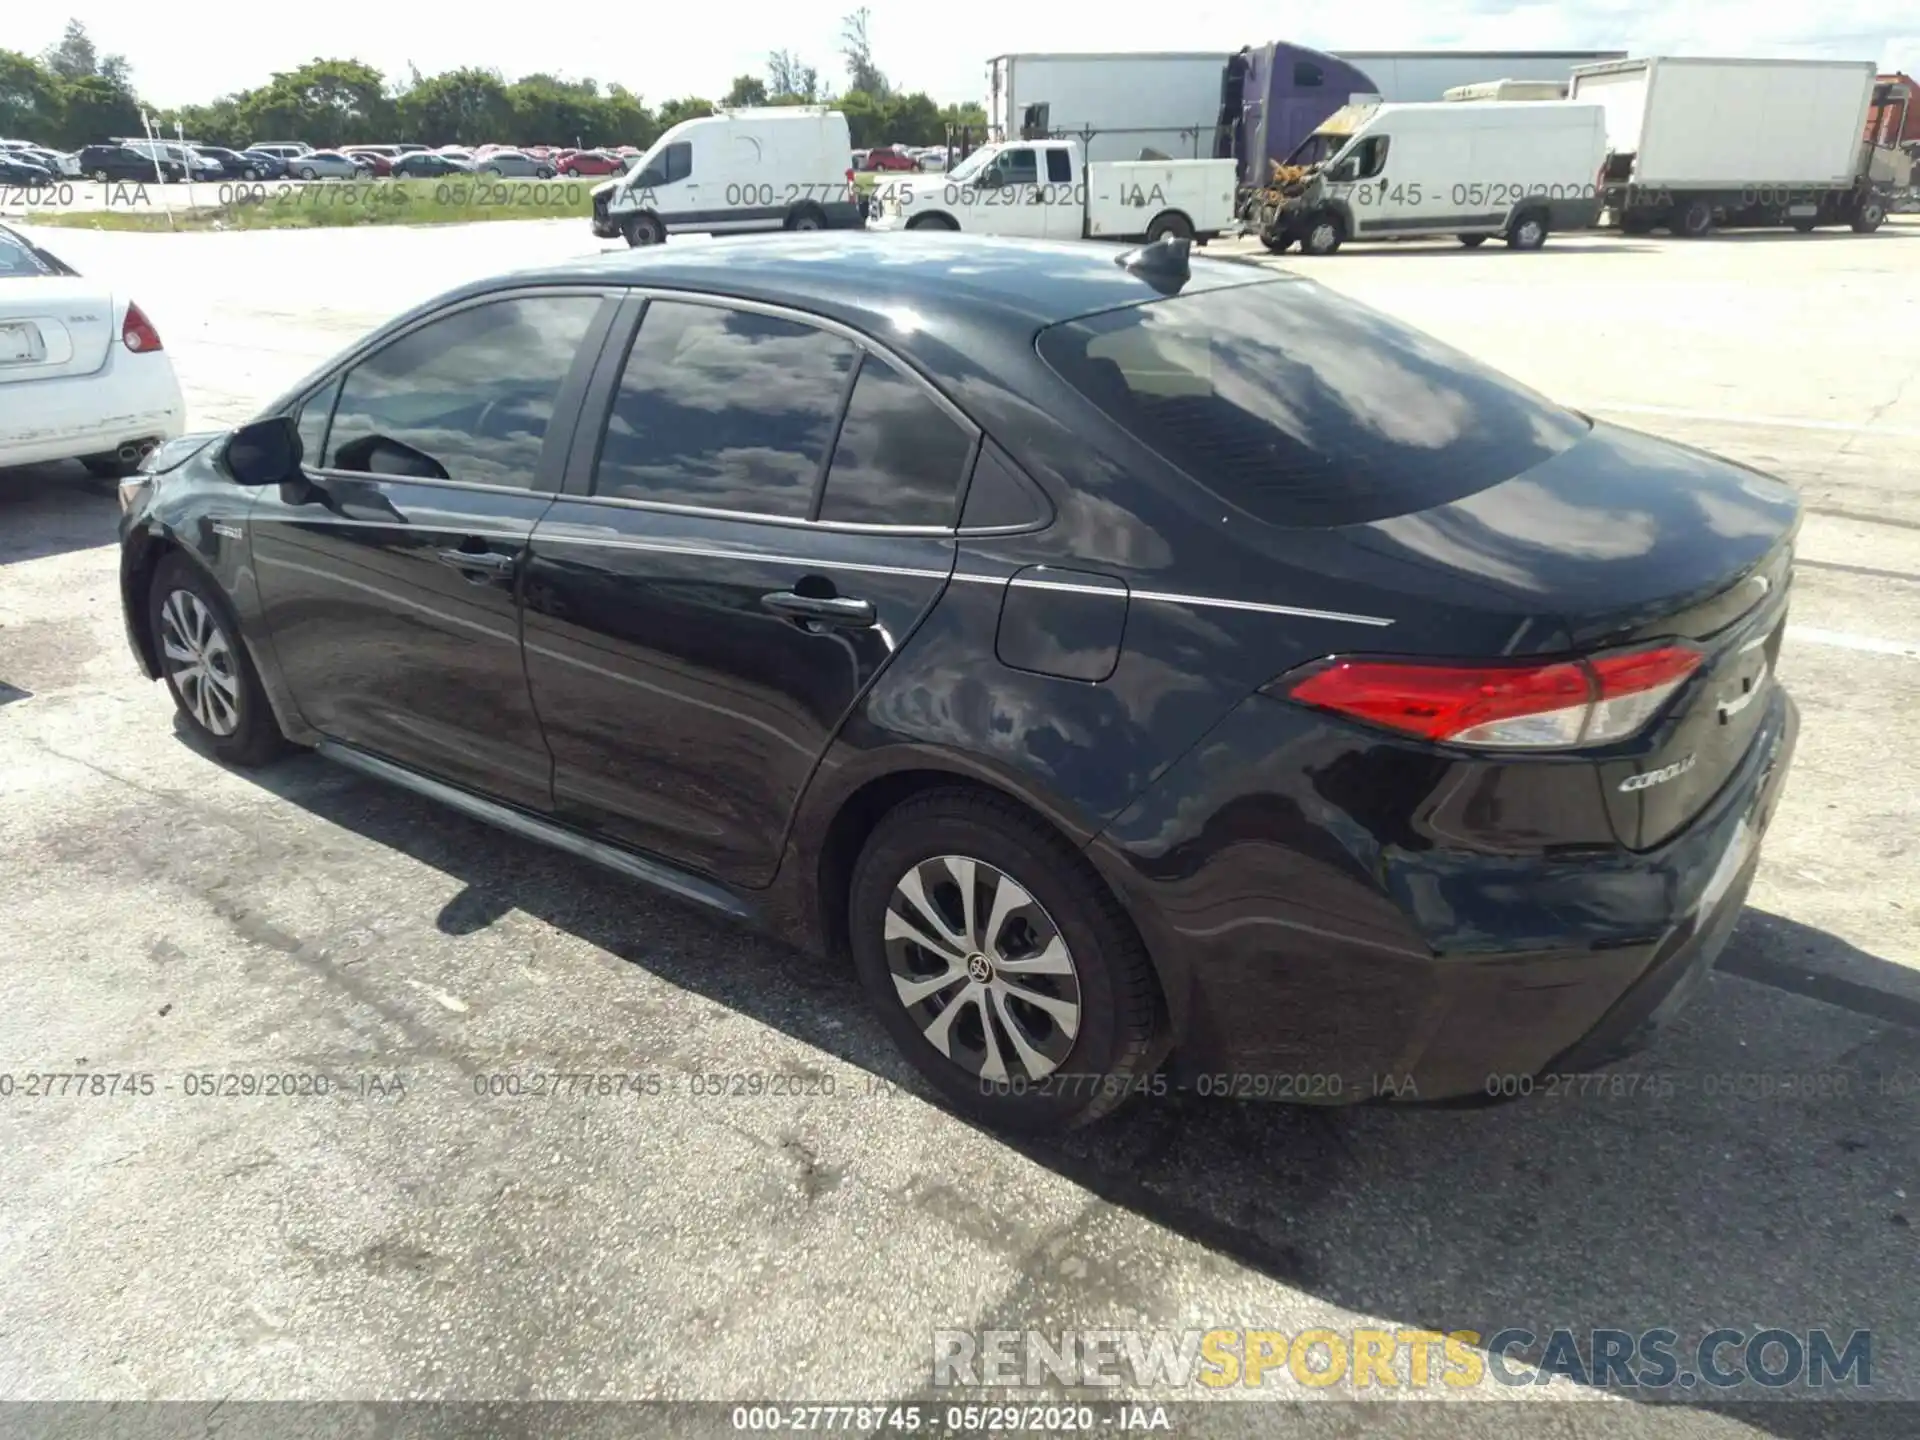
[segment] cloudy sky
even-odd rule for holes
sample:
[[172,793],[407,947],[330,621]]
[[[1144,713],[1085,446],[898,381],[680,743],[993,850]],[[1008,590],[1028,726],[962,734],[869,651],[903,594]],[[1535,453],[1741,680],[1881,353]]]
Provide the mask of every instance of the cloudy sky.
[[[156,5],[147,0],[57,0],[53,5],[16,5],[0,41],[34,54],[56,40],[70,14],[85,23],[101,50],[126,54],[144,95],[163,106],[194,102],[255,84],[318,55],[358,58],[392,76],[472,65],[500,69],[508,78],[538,70],[625,84],[648,100],[721,93],[737,73],[763,74],[769,50],[790,49],[840,86],[840,19],[858,0],[728,0],[686,5],[436,7],[353,0],[279,10],[237,0],[196,0],[192,6]],[[1875,59],[1887,68],[1920,69],[1920,0],[1821,0],[1813,5],[1723,0],[1469,0],[1377,0],[1371,5],[1313,0],[1264,15],[1246,5],[1195,0],[1175,6],[1127,0],[1036,6],[1024,0],[970,0],[960,7],[919,0],[867,0],[876,60],[894,82],[945,102],[985,98],[985,60],[1003,52],[1221,49],[1282,38],[1328,50],[1614,48],[1637,54],[1753,55]]]

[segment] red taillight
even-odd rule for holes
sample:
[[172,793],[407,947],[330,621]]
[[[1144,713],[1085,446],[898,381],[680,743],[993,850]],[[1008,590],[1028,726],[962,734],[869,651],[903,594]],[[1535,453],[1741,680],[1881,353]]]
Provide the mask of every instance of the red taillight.
[[1415,661],[1339,659],[1321,663],[1279,690],[1288,699],[1431,741],[1485,748],[1548,749],[1610,743],[1628,737],[1647,723],[1702,662],[1701,653],[1688,645],[1671,645],[1549,664],[1444,664]]
[[158,351],[163,348],[158,332],[136,304],[129,303],[123,322],[121,339],[129,351],[140,353]]

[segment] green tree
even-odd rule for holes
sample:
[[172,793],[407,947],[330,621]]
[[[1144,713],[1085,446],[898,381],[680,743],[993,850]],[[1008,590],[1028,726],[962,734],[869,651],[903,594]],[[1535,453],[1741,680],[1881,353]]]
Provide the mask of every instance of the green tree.
[[771,103],[813,103],[820,97],[820,83],[817,69],[803,64],[792,52],[781,50],[769,53],[767,95]]
[[752,75],[741,75],[735,77],[721,103],[730,107],[742,107],[765,106],[768,102],[767,85],[760,79]]
[[453,144],[476,145],[500,140],[513,124],[514,116],[507,88],[498,73],[469,67],[431,76],[405,93],[399,103],[401,138],[434,145]]
[[523,78],[507,89],[507,100],[512,119],[511,140],[518,144],[592,145],[606,142],[602,132],[603,109],[595,82],[566,82],[544,73]]
[[864,7],[843,18],[842,53],[846,65],[850,90],[863,92],[879,100],[886,100],[891,94],[890,82],[874,62],[869,34],[870,11]]
[[663,127],[658,119],[639,97],[614,83],[602,103],[602,130],[607,144],[626,144],[645,149],[660,134]]
[[684,120],[715,114],[715,108],[711,102],[697,97],[687,97],[682,99],[664,102],[659,109],[659,125],[662,132]]
[[69,19],[60,41],[43,53],[42,60],[51,73],[62,81],[74,81],[100,74],[100,60],[96,49],[83,23],[76,19]]
[[25,54],[0,49],[0,135],[49,141],[61,128],[62,111],[60,83],[46,66]]
[[142,133],[141,106],[132,93],[100,75],[76,78],[61,85],[62,122],[53,142],[71,150],[117,136],[136,136]]
[[318,58],[292,71],[275,73],[269,84],[240,96],[238,109],[253,140],[296,137],[323,149],[357,141],[370,142],[383,139],[396,117],[380,72],[358,61]]

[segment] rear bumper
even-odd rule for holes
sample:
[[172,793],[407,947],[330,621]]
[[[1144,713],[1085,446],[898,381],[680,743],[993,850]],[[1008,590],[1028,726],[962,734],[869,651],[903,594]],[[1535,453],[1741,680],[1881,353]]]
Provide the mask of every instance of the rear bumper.
[[185,432],[185,406],[179,383],[166,352],[136,356],[115,341],[105,367],[90,376],[0,384],[0,466],[27,465],[109,452],[128,442],[171,439]]
[[[1643,1046],[1680,1011],[1712,968],[1737,921],[1791,760],[1798,729],[1797,708],[1780,689],[1741,767],[1709,809],[1667,845],[1642,855],[1620,850],[1564,859],[1467,855],[1411,846],[1382,846],[1364,866],[1342,851],[1341,816],[1324,814],[1325,776],[1308,775],[1299,795],[1247,796],[1211,814],[1177,813],[1205,784],[1176,766],[1162,782],[1168,801],[1136,803],[1088,851],[1133,914],[1161,975],[1173,1037],[1172,1074],[1215,1093],[1323,1102],[1470,1100],[1520,1088],[1518,1080],[1607,1064]],[[1247,765],[1224,726],[1207,741],[1226,770]]]

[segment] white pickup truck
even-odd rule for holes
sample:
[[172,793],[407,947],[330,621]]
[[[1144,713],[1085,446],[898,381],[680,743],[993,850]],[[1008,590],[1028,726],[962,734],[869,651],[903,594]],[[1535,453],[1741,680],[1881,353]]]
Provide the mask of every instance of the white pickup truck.
[[1076,139],[1000,142],[979,148],[946,174],[888,175],[876,185],[869,210],[870,230],[937,229],[1045,239],[1159,240],[1170,235],[1204,241],[1239,232],[1235,213],[1236,163],[1230,159],[1109,161],[1088,164]]

